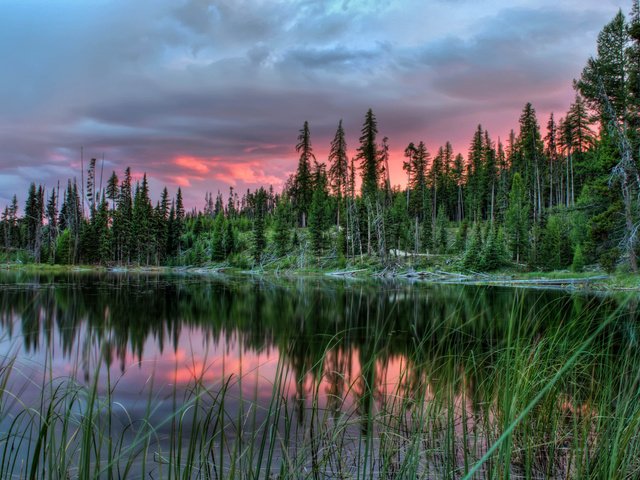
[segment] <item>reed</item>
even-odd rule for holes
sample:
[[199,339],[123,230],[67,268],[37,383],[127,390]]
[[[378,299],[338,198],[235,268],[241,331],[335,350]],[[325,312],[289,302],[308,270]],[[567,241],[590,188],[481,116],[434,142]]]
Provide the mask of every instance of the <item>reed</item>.
[[[80,382],[73,376],[58,378],[47,367],[37,383],[40,396],[35,405],[23,403],[20,390],[26,378],[14,353],[3,357],[0,367],[0,477],[39,480],[77,478],[92,479],[152,478],[156,479],[335,478],[631,478],[640,476],[640,367],[635,306],[623,302],[605,315],[597,308],[584,310],[578,315],[561,322],[549,320],[554,304],[527,309],[515,294],[505,330],[498,333],[492,325],[470,328],[459,323],[469,305],[466,301],[437,322],[418,327],[418,318],[407,334],[412,343],[402,358],[380,356],[394,340],[389,331],[395,311],[374,310],[357,328],[346,328],[321,340],[322,348],[310,355],[303,367],[294,364],[292,350],[307,350],[303,340],[292,340],[289,352],[281,351],[267,404],[243,393],[244,376],[228,376],[211,383],[196,368],[187,390],[157,390],[152,375],[146,387],[146,404],[142,418],[137,418],[113,398],[120,379],[98,369],[88,382]],[[352,376],[344,366],[353,360],[345,357],[344,339],[353,336],[365,338],[357,354],[360,371]],[[399,366],[391,379],[386,377],[390,361]],[[168,416],[160,413],[169,402],[172,410]]]

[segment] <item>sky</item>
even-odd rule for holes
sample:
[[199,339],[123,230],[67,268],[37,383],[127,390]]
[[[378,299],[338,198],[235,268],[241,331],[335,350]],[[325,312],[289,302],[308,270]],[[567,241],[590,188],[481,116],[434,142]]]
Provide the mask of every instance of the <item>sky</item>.
[[366,109],[373,108],[381,135],[390,138],[392,184],[403,184],[402,153],[409,142],[425,141],[431,154],[449,139],[457,152],[465,154],[472,135],[479,122],[496,141],[515,129],[524,103],[532,102],[544,127],[550,112],[562,117],[574,96],[571,84],[595,50],[597,34],[620,8],[627,14],[632,2],[608,0],[132,0],[0,0],[0,206],[4,206],[15,192],[22,204],[30,181],[50,187],[74,177],[80,179],[81,146],[86,160],[97,157],[104,184],[113,169],[120,177],[128,165],[137,179],[146,171],[155,199],[165,184],[172,194],[181,185],[187,206],[202,208],[206,191],[228,195],[229,185],[241,192],[263,185],[279,190],[297,165],[296,139],[303,122],[308,120],[317,160],[324,162],[339,120],[344,119],[350,156],[354,155]]

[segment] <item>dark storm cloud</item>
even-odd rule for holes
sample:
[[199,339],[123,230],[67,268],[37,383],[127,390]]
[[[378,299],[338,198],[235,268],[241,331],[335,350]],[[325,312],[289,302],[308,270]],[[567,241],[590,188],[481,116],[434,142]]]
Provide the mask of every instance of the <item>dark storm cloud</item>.
[[0,206],[16,191],[21,194],[31,180],[53,185],[60,178],[79,176],[79,152],[82,145],[88,157],[105,155],[105,169],[121,171],[129,164],[138,175],[147,170],[154,186],[190,185],[186,199],[199,207],[205,190],[227,190],[229,183],[242,190],[263,183],[281,184],[296,165],[294,146],[302,121],[309,120],[318,157],[321,161],[340,117],[344,119],[353,153],[364,112],[371,106],[379,118],[381,135],[389,136],[393,151],[401,151],[408,141],[427,139],[431,151],[449,138],[462,150],[478,121],[500,136],[516,124],[520,107],[531,100],[541,113],[566,107],[571,95],[570,83],[593,50],[597,32],[617,10],[615,2],[530,0],[514,2],[407,1],[209,0],[127,2],[123,0],[40,2],[4,2],[0,18],[0,106]]

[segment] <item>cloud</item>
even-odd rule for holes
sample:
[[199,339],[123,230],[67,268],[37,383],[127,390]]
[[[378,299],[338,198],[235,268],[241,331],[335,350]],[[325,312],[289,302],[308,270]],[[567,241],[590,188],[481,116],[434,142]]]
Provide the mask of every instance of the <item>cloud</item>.
[[481,121],[497,138],[516,125],[522,104],[531,100],[541,116],[566,108],[572,97],[571,82],[595,48],[596,33],[617,12],[616,2],[531,0],[474,2],[405,0],[396,2],[343,0],[319,2],[307,0],[200,0],[137,2],[102,0],[97,2],[4,1],[0,24],[0,61],[4,66],[0,85],[0,206],[16,191],[22,198],[30,181],[55,185],[59,177],[80,177],[80,148],[84,146],[85,158],[105,156],[105,169],[120,172],[129,164],[137,174],[147,171],[153,185],[184,186],[186,199],[199,207],[205,191],[253,188],[263,183],[281,185],[297,165],[294,144],[303,121],[309,120],[318,160],[324,159],[339,119],[344,119],[350,151],[354,153],[364,114],[370,106],[377,114],[381,135],[390,137],[395,184],[402,178],[401,152],[409,141],[426,140],[431,151],[450,139],[458,151],[465,150],[475,127]]

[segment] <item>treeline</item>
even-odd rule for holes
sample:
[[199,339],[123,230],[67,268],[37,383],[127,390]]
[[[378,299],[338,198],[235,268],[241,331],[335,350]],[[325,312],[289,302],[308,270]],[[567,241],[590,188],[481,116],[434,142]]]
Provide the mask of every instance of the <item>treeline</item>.
[[352,259],[374,257],[386,265],[400,255],[431,254],[450,255],[462,269],[491,270],[509,266],[534,269],[579,269],[594,263],[609,271],[622,264],[637,272],[640,178],[637,167],[640,148],[640,9],[636,0],[628,21],[620,11],[598,36],[597,55],[588,61],[579,80],[574,81],[575,100],[561,119],[551,114],[542,128],[531,103],[525,104],[517,127],[504,142],[495,139],[480,124],[473,133],[467,157],[455,153],[449,141],[431,153],[423,141],[411,142],[404,151],[405,188],[391,187],[388,137],[381,137],[374,112],[367,111],[354,156],[349,154],[344,127],[340,120],[325,163],[315,158],[309,124],[305,122],[299,133],[296,149],[299,155],[298,166],[281,193],[262,188],[239,195],[231,189],[227,198],[206,193],[204,210],[185,212],[180,188],[172,199],[165,188],[155,206],[151,202],[146,175],[134,185],[128,168],[121,180],[114,171],[104,189],[96,179],[96,160],[90,161],[86,181],[69,181],[63,192],[59,187],[46,192],[44,187],[31,184],[22,217],[16,199],[4,209],[0,222],[2,244],[7,252],[27,252],[35,262],[164,265],[198,265],[210,262],[226,262],[236,265],[276,263],[305,265],[320,258],[343,264]]

